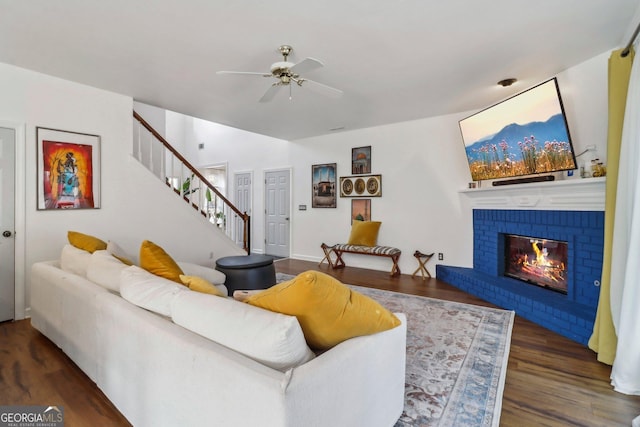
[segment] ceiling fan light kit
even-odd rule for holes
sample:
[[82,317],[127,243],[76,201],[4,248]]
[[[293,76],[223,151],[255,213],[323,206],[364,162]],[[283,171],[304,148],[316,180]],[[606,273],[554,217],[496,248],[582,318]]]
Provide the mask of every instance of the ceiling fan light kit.
[[295,83],[301,87],[307,87],[311,90],[326,96],[334,98],[340,97],[343,93],[341,90],[307,79],[301,77],[301,75],[324,66],[322,62],[316,59],[308,57],[297,63],[292,63],[287,60],[293,49],[290,45],[282,45],[277,49],[283,57],[283,61],[276,62],[271,65],[269,73],[232,71],[218,71],[217,74],[225,74],[252,75],[266,77],[275,78],[276,82],[271,85],[260,99],[259,102],[267,102],[272,100],[280,88],[284,86],[289,86],[289,99],[292,99],[291,90],[291,82]]

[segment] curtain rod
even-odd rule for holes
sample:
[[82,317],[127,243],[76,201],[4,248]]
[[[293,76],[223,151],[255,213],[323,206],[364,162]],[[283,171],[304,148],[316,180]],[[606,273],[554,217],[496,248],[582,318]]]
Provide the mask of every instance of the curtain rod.
[[621,53],[621,57],[625,57],[629,54],[631,47],[633,44],[640,31],[640,23],[636,28],[630,40],[624,49]]

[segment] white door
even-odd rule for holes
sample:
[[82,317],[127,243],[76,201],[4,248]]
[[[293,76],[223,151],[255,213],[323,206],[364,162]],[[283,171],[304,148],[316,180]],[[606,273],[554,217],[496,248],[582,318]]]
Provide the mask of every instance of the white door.
[[265,172],[265,254],[283,257],[289,257],[290,253],[289,245],[290,227],[290,170],[282,170],[278,171]]
[[15,219],[14,215],[15,185],[14,177],[15,159],[15,129],[0,127],[0,198],[1,202],[0,211],[0,321],[13,320],[15,315],[15,256],[14,235]]
[[[234,176],[234,192],[235,196],[234,205],[242,212],[251,215],[251,205],[252,183],[251,173],[236,173]],[[243,242],[244,224],[241,218],[237,218],[235,228],[235,240],[238,245],[242,247]]]

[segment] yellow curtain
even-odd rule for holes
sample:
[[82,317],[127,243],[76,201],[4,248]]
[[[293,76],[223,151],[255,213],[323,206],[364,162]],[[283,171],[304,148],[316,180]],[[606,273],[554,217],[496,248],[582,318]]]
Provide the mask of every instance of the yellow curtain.
[[621,57],[622,49],[612,52],[609,61],[608,129],[607,148],[607,173],[605,207],[605,228],[603,265],[599,300],[593,332],[588,344],[589,348],[598,353],[598,361],[612,365],[616,354],[617,338],[612,318],[610,300],[610,282],[612,246],[618,176],[618,171],[622,133],[628,86],[634,54],[633,48],[626,57]]

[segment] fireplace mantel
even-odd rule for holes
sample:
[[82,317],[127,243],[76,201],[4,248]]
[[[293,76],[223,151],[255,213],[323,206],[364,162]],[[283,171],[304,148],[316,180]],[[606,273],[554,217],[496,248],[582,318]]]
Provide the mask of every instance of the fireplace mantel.
[[598,211],[605,211],[605,189],[606,177],[597,178],[573,179],[545,182],[518,184],[502,186],[490,186],[472,189],[466,189],[459,191],[470,199],[472,208],[477,209],[511,209],[544,210]]

